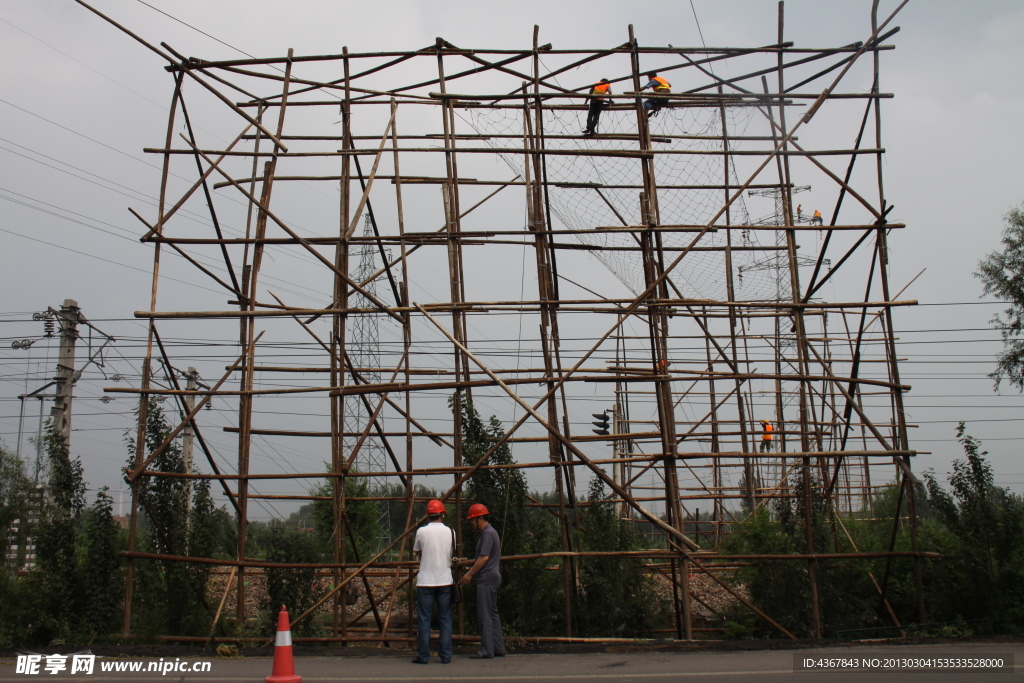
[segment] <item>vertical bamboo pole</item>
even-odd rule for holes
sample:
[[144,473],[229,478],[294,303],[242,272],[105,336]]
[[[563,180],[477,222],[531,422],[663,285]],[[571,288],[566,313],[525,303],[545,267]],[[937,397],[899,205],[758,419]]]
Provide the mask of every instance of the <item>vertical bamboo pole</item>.
[[[150,319],[147,333],[147,351],[142,365],[141,388],[138,419],[135,444],[135,469],[139,468],[146,458],[148,409],[149,396],[146,392],[150,386],[154,336],[155,332],[155,321]],[[132,606],[134,583],[134,559],[129,555],[126,566],[124,607],[123,612],[123,635],[128,637],[131,633]],[[128,540],[128,551],[134,553],[137,540],[139,507],[141,500],[141,477],[136,477],[131,483],[132,498]],[[172,144],[177,107],[181,89],[183,75],[180,71],[176,77],[168,121],[165,143],[165,149],[170,149]],[[164,155],[161,178],[161,187],[159,196],[157,225],[162,233],[171,154],[167,151]],[[154,261],[151,285],[150,310],[155,311],[156,307],[159,279],[161,243],[154,244]]]
[[[728,204],[730,196],[730,159],[725,104],[720,100],[719,111],[721,122],[723,152],[723,167],[725,192],[725,226],[731,226],[731,205]],[[737,378],[735,382],[735,393],[742,452],[750,452],[753,447],[748,431],[748,422],[743,391],[743,381]],[[732,231],[726,229],[726,246],[724,251],[727,300],[731,302],[736,300],[733,262],[732,257]],[[737,315],[736,306],[727,306],[730,329],[730,346],[733,370],[737,372],[739,367],[737,325]],[[756,506],[754,492],[756,479],[750,458],[744,458],[743,466],[746,483],[746,493],[749,510],[753,511]],[[718,85],[719,95],[723,92],[722,86]]]
[[[442,117],[445,145],[446,181],[442,187],[446,226],[448,263],[450,283],[450,300],[453,305],[452,318],[452,333],[461,344],[466,342],[465,314],[454,305],[465,299],[464,273],[462,260],[461,227],[458,197],[457,160],[453,151],[456,141],[454,126],[454,103],[445,97],[442,101]],[[457,390],[452,397],[453,423],[453,463],[455,467],[463,467],[463,401],[472,401],[471,389],[466,388],[465,392]],[[457,345],[453,345],[454,377],[458,380],[470,381],[470,367]],[[462,548],[462,489],[460,485],[454,495],[456,542]],[[444,64],[444,41],[439,37],[436,43],[439,86],[442,95],[447,92]],[[458,611],[458,634],[464,635],[464,607],[460,604]],[[459,480],[459,474],[453,474],[455,481]]]
[[[670,524],[679,530],[684,527],[675,457],[677,444],[671,382],[668,376],[669,358],[668,350],[669,322],[664,306],[660,306],[650,312],[648,319],[651,341],[651,356],[652,368],[656,376],[655,387],[657,400],[659,427],[661,434],[665,488],[666,515]],[[653,228],[661,223],[654,160],[651,155],[640,160],[643,180],[643,191],[640,197],[642,223]],[[673,579],[681,582],[677,604],[677,637],[692,640],[692,623],[690,605],[688,564],[684,559],[678,564],[672,559]],[[661,231],[648,230],[641,236],[641,244],[645,267],[646,284],[650,286],[666,270]],[[638,96],[635,104],[639,134],[638,139],[641,151],[650,152],[652,148],[649,123]],[[639,52],[632,25],[629,25],[633,85],[636,92],[640,90]],[[663,279],[657,290],[658,298],[669,299],[668,285]],[[681,570],[681,576],[677,579],[677,568]],[[671,112],[667,106],[663,111]]]
[[[409,303],[408,247],[405,236],[404,211],[397,128],[397,100],[393,97],[391,101],[392,117],[392,142],[397,216],[400,245],[401,278],[400,289],[402,300],[395,303],[407,307]],[[411,473],[414,467],[413,450],[411,392],[404,392],[405,410],[404,422],[405,428],[405,463],[406,471]],[[411,313],[406,313],[403,318],[402,332],[403,336],[403,352],[405,360],[405,383],[411,385],[411,351],[412,345],[411,322],[412,318]],[[413,477],[410,473],[406,487],[406,519],[404,530],[408,531],[414,520],[414,510],[416,485]],[[413,607],[414,603],[412,567],[407,568],[408,578],[406,585],[407,625],[407,635],[411,637],[413,633]],[[406,558],[404,541],[399,554],[399,560]],[[460,549],[457,544],[453,551],[454,556],[461,556]],[[397,584],[400,571],[396,569],[394,580]],[[458,526],[457,518],[454,526]]]
[[[795,329],[798,370],[801,376],[799,384],[799,415],[801,450],[810,451],[807,380],[808,368],[806,347],[808,343],[802,309],[795,309],[793,315]],[[805,532],[808,554],[814,554],[812,498],[812,473],[810,457],[803,459],[803,487]],[[799,268],[794,230],[790,229],[785,232],[791,293],[794,303],[800,303]],[[821,627],[816,560],[810,559],[808,564],[814,637],[820,639],[822,635]],[[784,219],[787,225],[793,225],[791,192],[792,184],[789,168],[789,156],[783,153],[779,157],[783,172],[781,177]],[[784,51],[779,50],[777,63],[778,93],[784,93]],[[778,7],[778,40],[781,45],[784,38],[784,1],[780,0]],[[778,105],[781,130],[786,131],[785,105],[780,101]],[[783,152],[788,151],[788,143],[783,141]]]
[[[895,346],[895,335],[890,307],[884,307],[883,312],[883,333],[887,347],[890,381],[899,384],[900,377]],[[893,442],[894,448],[909,449],[909,443],[902,392],[894,387],[891,395],[897,422]],[[885,302],[889,300],[887,232],[881,225],[876,231],[879,256],[879,274]],[[919,523],[916,507],[916,491],[913,482],[908,482],[906,486],[912,547],[915,553],[919,551],[918,530]],[[915,555],[915,589],[919,620],[922,624],[928,621],[924,599],[922,559]],[[886,203],[883,180],[883,168],[882,151],[876,153],[876,168],[880,207],[884,218]],[[876,48],[873,52],[873,82],[872,93],[876,95],[880,92],[880,53]],[[876,148],[882,143],[880,99],[876,97],[874,101]],[[879,0],[873,0],[871,17],[873,36],[878,30],[878,10]],[[910,462],[909,456],[902,456],[909,468]]]
[[[345,477],[333,477],[331,481],[332,511],[332,558],[337,565],[346,562],[347,550],[346,540],[347,532]],[[345,368],[347,329],[347,314],[337,313],[331,316],[330,357],[331,386],[344,386],[347,375]],[[345,433],[345,397],[335,395],[330,398],[331,432],[331,472],[346,474]],[[339,236],[344,238],[351,223],[351,155],[342,155],[339,215]],[[351,77],[347,46],[342,46],[343,60],[344,92],[341,106],[342,124],[342,150],[353,149],[351,126]],[[348,626],[347,609],[347,589],[334,594],[332,608],[332,632],[341,639],[342,646],[347,645]],[[335,272],[333,283],[333,300],[340,309],[348,309],[350,289],[346,281]],[[334,266],[342,273],[349,273],[350,240],[341,238],[335,247]],[[347,570],[341,566],[332,569],[334,585],[338,585],[346,579]]]
[[[237,557],[239,563],[245,559],[247,543],[248,474],[250,461],[253,398],[243,393],[240,397],[238,468],[239,477],[237,494],[239,511],[238,524]],[[262,192],[260,200],[262,207],[257,214],[256,239],[265,238],[268,217],[265,208],[269,208],[279,148],[275,146],[271,160],[265,163]],[[258,242],[253,248],[253,262],[248,274],[247,310],[254,311],[257,298],[258,277],[261,267],[265,246]],[[236,629],[240,632],[244,629],[246,617],[245,602],[245,567],[239,565],[236,592]],[[283,131],[290,81],[293,51],[289,48],[281,103],[279,109],[276,135],[279,140]],[[242,391],[252,390],[254,381],[255,347],[252,352],[246,354],[241,380]],[[250,317],[245,325],[244,340],[246,350],[255,333],[255,318]]]

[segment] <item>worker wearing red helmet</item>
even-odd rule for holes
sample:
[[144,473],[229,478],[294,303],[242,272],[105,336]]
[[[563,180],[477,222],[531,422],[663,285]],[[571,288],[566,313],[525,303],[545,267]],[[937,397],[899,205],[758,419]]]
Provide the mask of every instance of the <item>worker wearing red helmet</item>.
[[451,604],[454,581],[451,568],[455,547],[455,531],[443,523],[445,508],[440,500],[435,499],[428,502],[426,510],[429,523],[417,530],[413,548],[420,561],[417,577],[416,601],[418,622],[418,652],[414,664],[428,664],[432,612],[436,603],[438,611],[439,631],[438,653],[442,663],[450,663],[452,652],[452,627]]
[[497,592],[501,582],[500,567],[500,539],[497,532],[487,519],[489,511],[483,504],[478,503],[470,506],[468,513],[468,519],[474,530],[479,533],[476,549],[476,559],[473,565],[460,581],[465,587],[475,576],[477,580],[477,617],[481,640],[481,649],[470,657],[476,659],[487,659],[505,656],[505,649],[500,618],[497,606]]

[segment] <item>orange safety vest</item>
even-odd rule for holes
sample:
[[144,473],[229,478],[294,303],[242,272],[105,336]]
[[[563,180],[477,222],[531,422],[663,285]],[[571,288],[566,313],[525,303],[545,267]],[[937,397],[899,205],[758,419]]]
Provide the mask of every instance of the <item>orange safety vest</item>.
[[653,80],[659,84],[653,89],[658,92],[670,92],[670,85],[668,81],[661,77],[655,77],[651,80]]
[[591,90],[590,94],[599,95],[603,95],[607,94],[610,88],[610,83],[606,84],[598,83],[593,86]]
[[771,441],[773,437],[772,436],[772,432],[774,431],[774,427],[770,424],[766,424],[764,429],[764,433],[762,439],[764,441]]
[[815,211],[813,215],[816,218],[820,218],[821,216],[821,215],[820,211],[816,210]]

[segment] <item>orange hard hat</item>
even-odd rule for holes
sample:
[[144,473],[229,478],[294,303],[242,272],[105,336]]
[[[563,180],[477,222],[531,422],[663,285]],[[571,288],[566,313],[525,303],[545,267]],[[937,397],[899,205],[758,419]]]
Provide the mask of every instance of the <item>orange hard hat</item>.
[[470,506],[468,513],[467,519],[478,517],[490,514],[488,510],[483,504],[477,503]]
[[443,503],[439,499],[435,499],[427,502],[426,510],[428,514],[439,514],[445,512],[445,508]]

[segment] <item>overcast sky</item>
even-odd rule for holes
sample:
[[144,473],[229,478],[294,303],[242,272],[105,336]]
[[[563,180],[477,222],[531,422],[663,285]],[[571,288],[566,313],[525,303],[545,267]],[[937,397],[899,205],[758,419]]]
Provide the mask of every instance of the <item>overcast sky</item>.
[[[929,304],[895,311],[905,382],[915,387],[907,399],[912,447],[934,453],[917,457],[914,467],[945,472],[960,449],[953,439],[955,421],[963,419],[991,453],[999,484],[1024,490],[1024,467],[1016,456],[1024,440],[1024,398],[1010,389],[997,396],[987,375],[1000,346],[988,322],[999,306],[979,304],[980,284],[972,275],[978,260],[998,246],[1005,211],[1024,201],[1022,126],[1024,5],[1011,1],[911,0],[893,23],[903,29],[887,42],[897,48],[882,55],[881,90],[896,95],[882,104],[887,199],[896,207],[888,220],[909,225],[890,236],[893,289],[897,291],[926,268],[903,297]],[[43,341],[27,351],[9,349],[10,340],[39,336],[41,322],[27,322],[32,313],[74,297],[98,327],[120,338],[141,338],[145,328],[131,314],[147,307],[152,248],[138,244],[139,225],[125,207],[151,210],[159,185],[158,158],[140,150],[162,145],[173,82],[160,58],[71,0],[0,3],[0,122],[0,340],[0,434],[13,448],[18,422],[18,396],[48,381],[56,352]],[[540,41],[561,48],[613,47],[627,41],[630,23],[642,45],[760,46],[776,41],[777,4],[766,0],[622,3],[597,1],[491,3],[485,2],[296,2],[176,0],[95,0],[94,6],[154,44],[164,41],[181,53],[213,60],[253,55],[314,54],[415,49],[432,44],[437,35],[460,47],[529,48],[534,24],[540,24]],[[126,397],[104,405],[98,400],[109,381],[92,369],[77,389],[75,449],[82,457],[91,486],[117,486],[116,468],[125,458],[121,437],[130,410]],[[869,0],[791,0],[786,3],[786,38],[802,48],[845,45],[870,36]],[[185,268],[170,269],[169,276],[181,278],[161,289],[161,309],[190,308],[189,299],[210,290]],[[127,343],[110,358],[106,374],[135,372],[141,350]],[[306,188],[308,202],[329,207],[337,190],[326,185]],[[208,134],[226,141],[238,133],[235,123],[218,129],[214,120]],[[34,430],[37,406],[30,406],[25,429]],[[880,14],[886,17],[899,3],[883,0]]]

